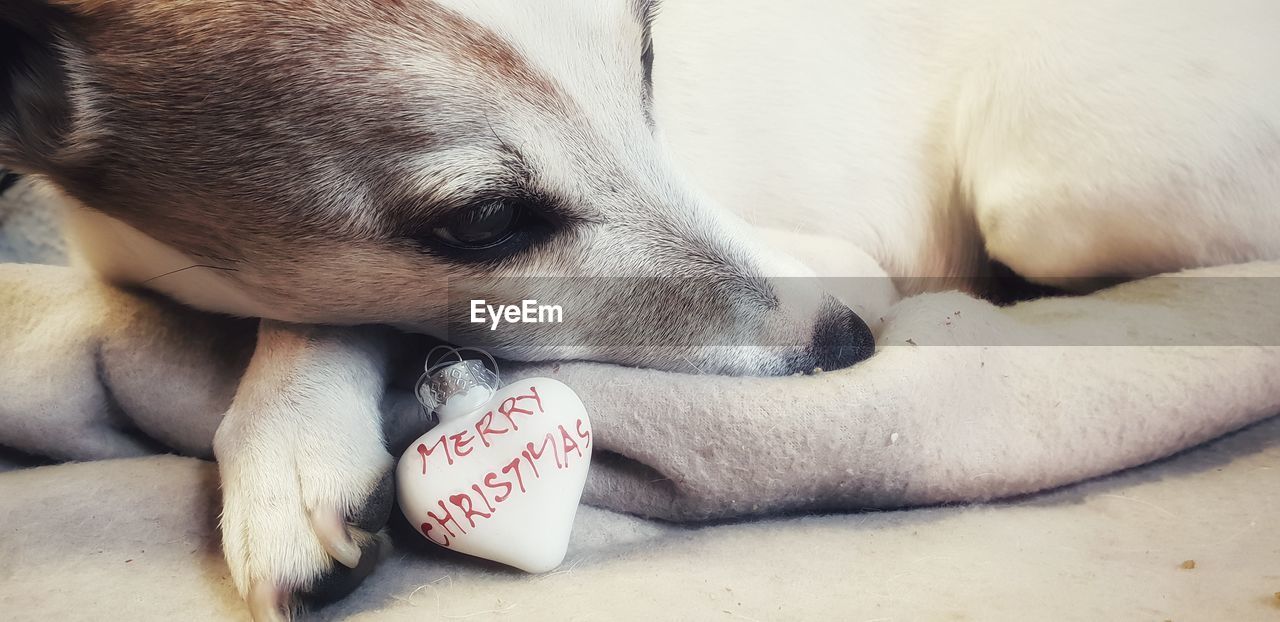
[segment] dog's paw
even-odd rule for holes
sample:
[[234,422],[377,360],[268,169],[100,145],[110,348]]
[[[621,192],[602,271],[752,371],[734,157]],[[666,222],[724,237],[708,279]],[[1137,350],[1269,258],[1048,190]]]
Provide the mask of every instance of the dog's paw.
[[266,415],[243,412],[239,403],[231,408],[215,438],[214,448],[220,465],[223,501],[221,524],[224,551],[235,585],[248,602],[254,620],[286,620],[297,607],[322,604],[348,594],[374,569],[385,544],[378,532],[388,520],[393,500],[391,457],[383,448],[380,435],[342,423],[376,420],[376,413],[320,413],[314,408],[335,408],[332,402],[322,405],[294,396],[256,407],[290,410]]

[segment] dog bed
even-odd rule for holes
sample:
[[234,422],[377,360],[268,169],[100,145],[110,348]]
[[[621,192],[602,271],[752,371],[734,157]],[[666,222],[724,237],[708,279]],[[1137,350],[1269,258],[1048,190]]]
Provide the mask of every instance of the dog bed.
[[[1249,264],[1139,281],[1085,297],[1040,300],[1002,309],[956,293],[921,296],[901,302],[887,318],[876,356],[851,369],[805,377],[762,379],[707,377],[576,363],[525,367],[516,373],[555,376],[579,390],[594,416],[599,449],[565,566],[549,575],[529,577],[423,546],[420,537],[395,528],[391,557],[354,595],[320,612],[321,618],[414,619],[568,618],[795,619],[831,616],[865,619],[1148,618],[1260,619],[1280,612],[1280,538],[1273,526],[1280,473],[1280,420],[1263,421],[1280,409],[1274,378],[1280,369],[1275,264]],[[1,479],[0,608],[8,619],[190,618],[227,620],[245,616],[217,549],[217,468],[203,459],[238,370],[216,338],[218,319],[170,330],[170,306],[103,288],[70,268],[12,263],[1,266],[0,444],[9,450]],[[0,201],[0,249],[9,261],[58,262],[58,248],[43,201],[21,182]],[[174,356],[161,377],[139,373],[143,356]],[[390,437],[412,434],[417,418],[391,416]],[[111,313],[125,303],[134,312],[122,320]]]

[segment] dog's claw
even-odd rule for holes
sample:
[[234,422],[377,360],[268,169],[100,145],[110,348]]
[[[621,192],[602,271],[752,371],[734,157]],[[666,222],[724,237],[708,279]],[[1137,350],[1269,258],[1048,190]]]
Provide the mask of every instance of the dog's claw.
[[252,584],[247,595],[247,599],[252,619],[256,622],[285,622],[290,619],[283,597],[284,592],[276,586],[260,582]]
[[337,561],[348,568],[356,569],[361,559],[361,550],[351,537],[344,519],[339,513],[330,511],[314,509],[309,512],[309,518],[313,531],[328,554]]

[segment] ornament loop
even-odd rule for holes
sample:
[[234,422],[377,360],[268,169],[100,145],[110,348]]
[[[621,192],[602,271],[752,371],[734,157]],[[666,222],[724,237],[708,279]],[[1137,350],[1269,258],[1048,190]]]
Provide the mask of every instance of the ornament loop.
[[[424,372],[415,384],[415,394],[418,400],[429,413],[434,413],[447,403],[449,398],[476,388],[483,388],[491,394],[500,387],[500,379],[496,359],[486,351],[478,348],[441,345],[434,348],[428,353]],[[483,360],[469,359],[463,355],[468,352],[476,353],[488,360],[488,366]]]

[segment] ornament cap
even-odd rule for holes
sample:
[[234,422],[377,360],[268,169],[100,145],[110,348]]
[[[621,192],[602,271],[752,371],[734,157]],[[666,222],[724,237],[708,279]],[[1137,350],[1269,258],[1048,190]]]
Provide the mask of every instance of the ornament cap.
[[428,356],[427,369],[417,383],[416,392],[418,399],[427,411],[435,414],[443,421],[472,412],[481,406],[496,392],[500,384],[494,361],[492,370],[481,360],[462,358],[462,351],[469,350],[478,352],[493,361],[492,357],[483,351],[470,348],[448,348],[443,359],[432,365],[432,355]]

